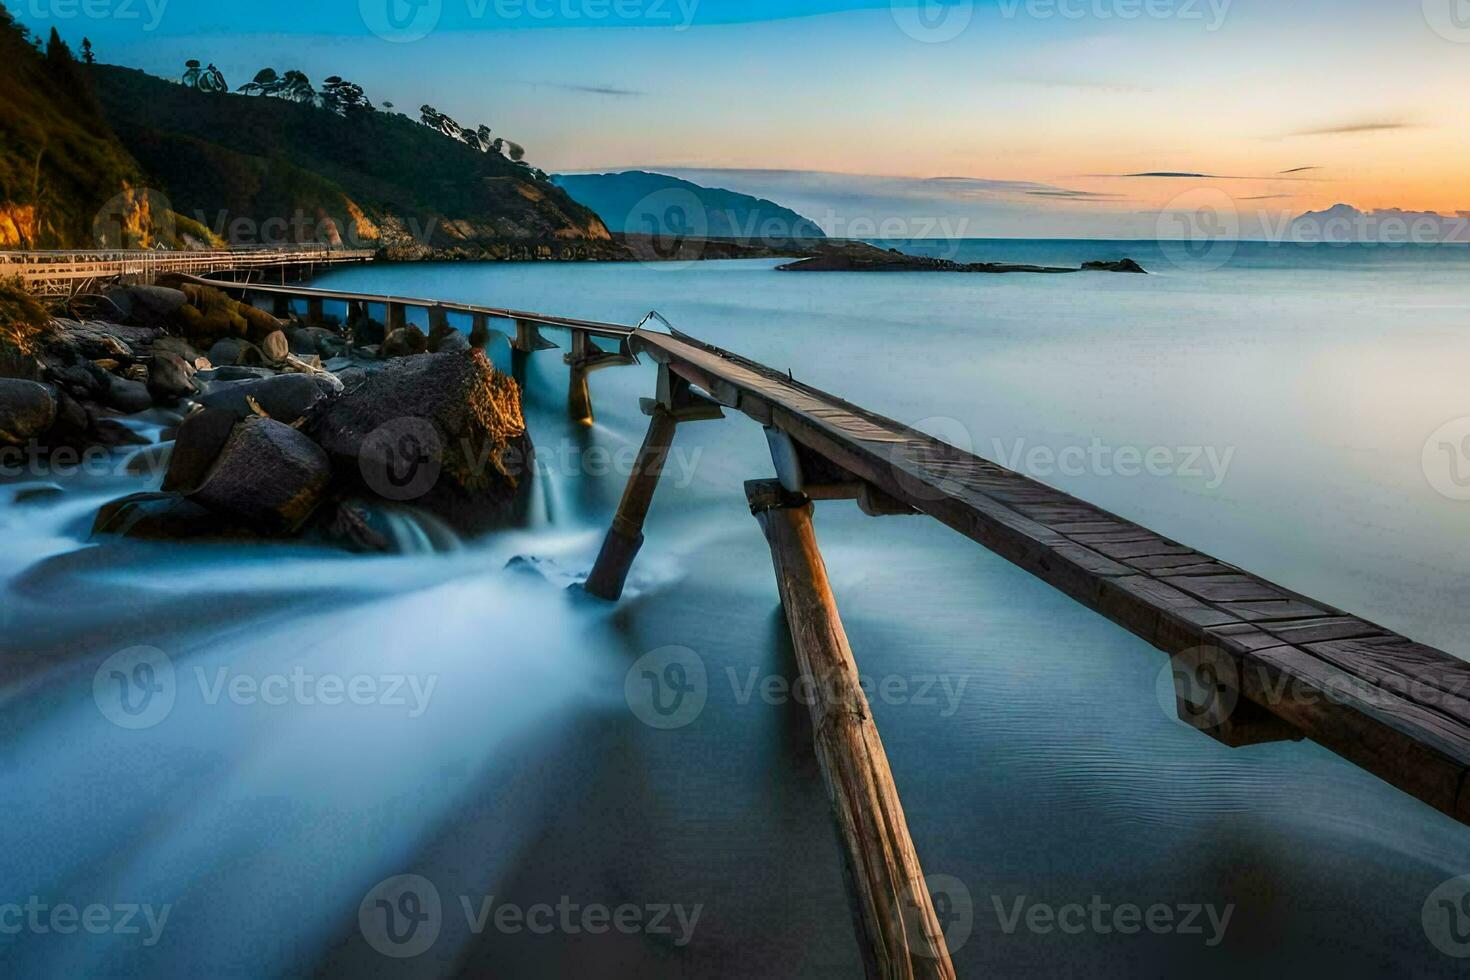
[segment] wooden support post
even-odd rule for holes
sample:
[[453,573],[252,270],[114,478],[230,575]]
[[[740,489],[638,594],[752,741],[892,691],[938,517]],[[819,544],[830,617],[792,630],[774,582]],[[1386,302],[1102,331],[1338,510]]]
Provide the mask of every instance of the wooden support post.
[[557,346],[541,336],[537,323],[529,320],[515,319],[515,336],[511,339],[512,361],[512,376],[524,390],[529,356],[537,351],[555,348]]
[[473,313],[472,327],[469,339],[472,347],[483,349],[490,343],[491,337],[488,323],[489,319],[487,313]]
[[324,322],[324,315],[323,300],[318,297],[309,297],[307,300],[307,319],[310,324],[320,324]]
[[635,460],[632,472],[597,560],[584,586],[586,593],[608,601],[616,601],[621,595],[632,563],[643,543],[643,527],[677,427],[675,416],[662,405],[654,405],[645,439]]
[[430,350],[437,350],[440,340],[453,331],[449,323],[448,312],[444,307],[436,305],[428,307],[428,317],[429,329],[428,334]]
[[273,314],[279,319],[287,319],[291,314],[291,302],[288,295],[277,293],[273,295]]
[[769,543],[778,586],[803,682],[809,691],[816,752],[845,851],[851,899],[869,978],[955,978],[955,973],[908,828],[887,758],[869,709],[813,531],[811,500],[783,490],[778,481],[754,481],[746,485],[748,499]]
[[566,360],[569,366],[568,413],[571,420],[581,425],[590,426],[595,422],[591,401],[587,365],[595,350],[586,331],[573,329],[572,334],[571,352]]
[[406,311],[402,303],[388,302],[386,306],[386,313],[387,319],[386,328],[387,334],[406,327]]

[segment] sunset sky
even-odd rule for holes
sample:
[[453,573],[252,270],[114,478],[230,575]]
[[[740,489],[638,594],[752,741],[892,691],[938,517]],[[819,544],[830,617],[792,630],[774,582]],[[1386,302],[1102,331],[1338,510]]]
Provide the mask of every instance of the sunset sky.
[[34,30],[56,26],[74,43],[89,34],[102,60],[176,77],[187,57],[216,62],[236,87],[265,65],[303,70],[315,80],[340,73],[413,115],[423,102],[527,145],[531,161],[550,172],[640,168],[683,173],[701,181],[776,197],[828,225],[889,218],[948,220],[963,235],[1152,236],[1163,212],[1207,199],[1228,201],[1248,235],[1262,222],[1343,202],[1365,209],[1398,208],[1453,213],[1470,207],[1466,160],[1470,158],[1470,23],[1461,0],[985,0],[972,4],[875,0],[346,0],[94,0],[113,15],[89,19],[59,0],[11,0],[10,8]]

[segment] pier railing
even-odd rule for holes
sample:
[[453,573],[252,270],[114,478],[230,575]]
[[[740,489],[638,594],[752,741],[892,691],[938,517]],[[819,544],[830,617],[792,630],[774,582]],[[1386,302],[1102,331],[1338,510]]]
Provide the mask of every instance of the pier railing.
[[284,247],[252,247],[221,250],[100,250],[0,251],[0,279],[19,277],[31,292],[47,296],[65,296],[85,291],[98,281],[124,277],[137,282],[152,283],[164,273],[203,276],[219,273],[294,268],[371,260],[373,251],[333,248],[323,245],[301,245]]

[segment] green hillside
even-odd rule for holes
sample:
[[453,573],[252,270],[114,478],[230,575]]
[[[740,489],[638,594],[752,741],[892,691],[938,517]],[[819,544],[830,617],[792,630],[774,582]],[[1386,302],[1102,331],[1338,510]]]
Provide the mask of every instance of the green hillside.
[[483,152],[403,115],[380,111],[335,112],[317,105],[258,95],[206,93],[126,68],[93,65],[90,75],[107,120],[152,181],[166,192],[174,210],[199,221],[232,242],[241,245],[325,240],[337,233],[346,244],[388,248],[397,257],[511,258],[544,255],[610,254],[617,250],[600,219],[530,168],[495,152]]
[[[154,219],[147,198],[137,194],[145,183],[139,165],[115,139],[88,87],[85,66],[78,64],[65,44],[54,37],[44,54],[32,46],[25,31],[0,4],[0,137],[0,248],[90,247],[153,244]],[[108,217],[99,223],[96,219],[106,209]]]

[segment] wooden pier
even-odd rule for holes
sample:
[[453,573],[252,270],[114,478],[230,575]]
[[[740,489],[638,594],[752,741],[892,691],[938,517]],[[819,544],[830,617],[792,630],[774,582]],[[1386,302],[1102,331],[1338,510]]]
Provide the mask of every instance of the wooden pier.
[[369,261],[376,254],[370,250],[355,250],[308,245],[281,247],[242,248],[213,250],[144,250],[0,251],[0,279],[19,277],[33,294],[44,296],[69,296],[88,291],[101,281],[122,278],[151,285],[160,275],[173,274],[201,276],[228,272],[232,273],[277,271],[283,275],[309,274],[318,266]]
[[[409,308],[425,310],[430,323],[447,325],[450,313],[470,319],[470,336],[482,345],[491,333],[503,334],[511,345],[514,375],[523,383],[526,360],[537,352],[559,348],[540,333],[542,327],[569,331],[571,341],[563,362],[569,367],[568,411],[573,420],[588,426],[595,420],[587,376],[598,370],[637,363],[628,345],[635,329],[622,325],[481,305],[392,295],[321,290],[296,285],[186,277],[188,281],[216,288],[249,303],[268,298],[276,315],[286,317],[297,304],[305,304],[308,318],[321,319],[329,302],[342,307],[344,323],[354,310],[369,311],[377,307],[388,331],[405,327]],[[617,350],[605,350],[593,341],[613,341]],[[504,324],[504,329],[490,327],[492,321]]]
[[[401,322],[405,306],[466,314],[481,333],[491,319],[513,323],[512,348],[523,356],[550,346],[541,328],[571,331],[569,407],[574,417],[591,419],[583,369],[649,357],[659,367],[655,395],[642,403],[650,428],[585,590],[615,601],[643,540],[643,526],[678,426],[738,412],[765,427],[777,479],[748,484],[747,498],[770,546],[779,590],[803,680],[818,695],[811,706],[815,743],[838,829],[866,971],[874,977],[954,977],[892,776],[820,558],[812,517],[814,501],[853,500],[869,516],[927,515],[963,534],[1164,651],[1172,658],[1179,717],[1230,747],[1307,737],[1461,823],[1470,822],[1470,664],[1322,602],[1312,600],[1050,487],[807,385],[769,367],[680,334],[489,307],[389,296],[218,281],[213,286],[278,302],[381,304],[389,321]],[[616,353],[593,347],[593,339],[614,340]]]

